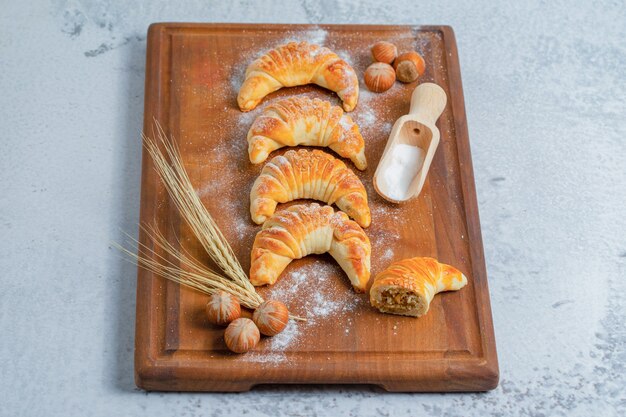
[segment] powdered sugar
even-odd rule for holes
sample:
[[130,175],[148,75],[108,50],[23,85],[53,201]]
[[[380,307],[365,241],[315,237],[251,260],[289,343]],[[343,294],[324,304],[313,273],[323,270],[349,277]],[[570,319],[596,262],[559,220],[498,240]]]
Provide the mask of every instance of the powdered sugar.
[[297,42],[306,41],[314,45],[324,46],[328,34],[326,30],[319,28],[315,28],[307,31],[288,31],[284,32],[284,37],[269,45],[260,48],[256,48],[249,52],[242,54],[240,61],[239,59],[240,64],[235,67],[230,79],[230,84],[233,91],[238,92],[244,80],[247,67],[255,60],[272,49],[291,42]]
[[241,359],[248,362],[253,362],[267,364],[278,364],[284,362],[288,359],[285,351],[298,340],[302,330],[302,323],[290,319],[284,331],[272,337],[263,337],[259,346],[262,350],[254,350],[246,354],[241,356]]
[[272,47],[277,47],[286,44],[290,42],[300,42],[305,41],[311,44],[320,46],[324,47],[325,46],[328,33],[326,30],[318,27],[313,28],[309,30],[300,31],[302,30],[294,31],[284,31],[284,37],[276,42]]
[[387,248],[380,259],[387,261],[391,260],[394,254],[394,252],[392,248]]
[[[270,45],[243,53],[238,65],[235,65],[229,79],[230,88],[228,92],[224,91],[224,95],[232,94],[236,97],[244,81],[247,67],[256,59],[264,54],[271,49],[293,41],[298,42],[305,40],[312,44],[323,46],[326,40],[327,34],[326,30],[319,28],[315,28],[309,31],[287,31],[282,39]],[[241,112],[237,117],[238,136],[242,136],[245,138],[249,129],[263,107],[263,103],[250,112]],[[228,112],[228,106],[223,109]]]
[[[313,323],[319,318],[324,318],[351,311],[360,303],[360,298],[350,287],[349,281],[345,274],[332,259],[317,259],[297,268],[295,264],[291,265],[274,286],[268,289],[265,293],[266,298],[278,299],[287,304],[292,313],[306,317],[309,323]],[[297,263],[301,261],[293,261]]]
[[261,109],[262,108],[258,107],[252,111],[246,112],[240,112],[240,114],[237,118],[236,133],[237,137],[242,139],[243,143],[247,144],[246,138],[249,130],[252,125],[257,117],[261,114]]
[[297,340],[302,328],[302,322],[297,322],[293,320],[290,320],[287,325],[283,332],[279,333],[278,335],[274,336],[269,339],[269,348],[273,351],[284,351],[288,347],[296,340]]
[[340,122],[341,127],[345,130],[343,131],[347,131],[351,130],[354,124],[354,122],[349,120],[348,117],[345,115],[341,117]]
[[360,129],[365,130],[372,128],[378,120],[376,113],[372,108],[363,106],[365,107],[356,113],[354,117]]
[[[359,101],[355,110],[342,117],[340,124],[345,131],[353,128],[348,116],[357,124],[367,144],[369,167],[367,171],[355,171],[367,188],[372,216],[372,226],[366,230],[372,244],[372,261],[377,269],[393,261],[404,243],[399,236],[398,229],[404,227],[407,220],[403,207],[384,202],[373,189],[371,178],[378,162],[376,155],[380,153],[396,119],[402,111],[408,111],[410,94],[414,86],[397,83],[389,90],[380,94],[369,91],[362,81],[362,74],[372,61],[368,49],[346,50],[341,38],[328,39],[326,30],[318,28],[309,31],[272,32],[261,42],[255,39],[244,45],[240,57],[229,67],[225,82],[215,87],[222,90],[216,93],[233,98],[224,102],[225,126],[216,126],[214,135],[222,135],[222,140],[211,142],[219,144],[206,152],[212,164],[223,165],[224,175],[212,176],[212,183],[204,182],[199,191],[206,201],[218,193],[227,194],[218,204],[219,209],[233,213],[228,216],[230,224],[224,231],[228,238],[242,241],[240,259],[247,259],[255,234],[261,229],[250,220],[247,192],[264,164],[252,165],[248,161],[246,136],[254,121],[270,103],[276,103],[278,97],[305,93],[309,98],[317,97],[339,105],[336,95],[316,87],[299,87],[266,97],[256,109],[245,113],[238,111],[236,97],[244,79],[247,66],[269,50],[289,42],[306,40],[310,43],[328,47],[353,66],[360,81]],[[328,254],[292,261],[274,285],[257,289],[264,299],[274,299],[285,303],[292,314],[307,318],[307,322],[291,321],[283,332],[273,337],[263,337],[257,349],[238,357],[242,360],[273,366],[289,360],[291,352],[297,352],[303,349],[334,349],[328,340],[321,335],[331,333],[337,339],[355,337],[354,327],[358,327],[358,316],[369,309],[368,295],[354,293],[346,274]],[[237,178],[235,190],[229,183]],[[394,229],[381,225],[395,224]],[[314,346],[318,339],[322,345]],[[424,47],[418,43],[418,51]]]
[[288,281],[288,285],[281,285],[284,284],[280,281],[272,288],[268,291],[268,295],[285,303],[290,304],[307,282],[308,276],[307,271],[300,269],[285,274],[279,279],[282,281]]
[[338,311],[342,308],[342,304],[336,301],[330,299],[326,297],[320,293],[315,293],[313,297],[313,304],[309,307],[311,313],[315,318],[322,317],[326,317],[333,313]]
[[312,30],[303,32],[299,32],[299,38],[305,38],[309,43],[314,44],[321,46],[325,46],[326,39],[328,34],[326,30],[319,28],[317,28]]
[[[283,332],[271,338],[263,338],[259,346],[260,350],[251,352],[242,356],[243,360],[267,364],[276,364],[288,360],[287,354],[290,350],[298,348],[298,344],[304,334],[314,331],[321,323],[328,324],[328,319],[332,319],[332,323],[342,323],[348,326],[340,331],[348,336],[353,322],[352,317],[355,313],[356,308],[367,304],[366,296],[360,295],[353,291],[345,274],[333,260],[328,257],[320,257],[313,259],[294,261],[287,269],[273,286],[258,290],[265,299],[275,299],[285,303],[292,314],[306,318],[306,322],[291,320]],[[305,261],[307,265],[296,265]]]

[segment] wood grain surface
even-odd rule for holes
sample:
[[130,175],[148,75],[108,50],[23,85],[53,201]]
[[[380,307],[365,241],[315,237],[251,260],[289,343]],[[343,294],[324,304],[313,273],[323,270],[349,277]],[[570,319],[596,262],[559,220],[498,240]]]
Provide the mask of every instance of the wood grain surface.
[[[273,287],[258,289],[265,298],[284,300],[292,313],[308,317],[308,323],[291,323],[283,335],[263,339],[254,351],[243,355],[229,353],[223,341],[223,329],[209,325],[203,313],[207,296],[157,277],[144,270],[138,269],[135,366],[136,385],[147,390],[186,391],[245,391],[258,384],[303,383],[375,384],[389,391],[477,391],[493,389],[498,383],[498,368],[457,50],[452,28],[444,26],[263,25],[159,23],[149,28],[146,75],[144,130],[150,136],[155,118],[176,139],[192,182],[232,246],[246,271],[250,265],[250,250],[258,227],[252,222],[249,212],[249,191],[263,164],[255,166],[248,161],[246,134],[255,116],[272,100],[294,94],[306,94],[342,104],[335,94],[314,85],[283,89],[268,96],[252,113],[240,113],[235,100],[246,66],[261,53],[292,39],[323,43],[352,64],[360,78],[371,61],[369,47],[379,39],[394,42],[400,51],[417,50],[426,58],[426,72],[417,82],[435,82],[445,90],[449,101],[437,124],[442,138],[420,197],[396,206],[376,195],[371,180],[394,121],[409,110],[410,95],[417,83],[396,85],[381,95],[368,92],[362,84],[358,107],[350,114],[359,124],[366,142],[368,169],[362,172],[345,160],[367,187],[373,223],[366,231],[372,243],[372,277],[393,261],[414,256],[431,256],[462,270],[470,282],[463,290],[436,295],[428,314],[419,319],[382,314],[370,307],[367,295],[354,293],[344,273],[328,255],[312,256],[293,262]],[[210,264],[161,185],[148,154],[144,152],[142,171],[141,221],[156,224],[172,242]],[[140,242],[151,245],[144,233],[140,233]]]

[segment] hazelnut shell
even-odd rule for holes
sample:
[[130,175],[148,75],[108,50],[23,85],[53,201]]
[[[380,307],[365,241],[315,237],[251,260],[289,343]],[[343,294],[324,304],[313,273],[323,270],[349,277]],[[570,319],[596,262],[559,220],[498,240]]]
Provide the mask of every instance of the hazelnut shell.
[[371,49],[372,56],[375,62],[384,62],[382,63],[392,64],[395,59],[397,55],[397,47],[393,44],[389,42],[384,41],[380,41],[373,45]]
[[414,81],[425,72],[425,63],[423,58],[416,51],[411,51],[399,55],[394,62],[394,68],[396,72],[396,76],[398,80],[405,83],[409,83]]
[[252,320],[245,318],[238,318],[229,324],[224,335],[224,339],[228,349],[236,353],[244,353],[254,348],[258,343],[260,339],[260,335],[259,330]]
[[364,76],[364,81],[368,89],[371,91],[379,93],[387,90],[392,87],[396,79],[396,75],[393,67],[388,64],[380,62],[377,62],[370,65],[366,70]]
[[205,308],[208,321],[213,324],[224,326],[241,316],[241,307],[239,301],[232,295],[224,291],[218,291],[210,296]]
[[262,303],[253,313],[253,320],[261,333],[267,336],[273,336],[283,331],[288,323],[289,317],[289,313],[287,308],[282,302],[271,300],[269,300]]

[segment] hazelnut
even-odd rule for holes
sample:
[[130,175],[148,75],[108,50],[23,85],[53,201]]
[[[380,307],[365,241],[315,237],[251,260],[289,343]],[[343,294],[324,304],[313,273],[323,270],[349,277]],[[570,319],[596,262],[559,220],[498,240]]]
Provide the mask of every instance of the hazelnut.
[[381,41],[374,44],[371,49],[372,56],[374,61],[381,62],[388,64],[392,64],[397,55],[397,48],[394,44],[385,41]]
[[364,80],[367,87],[371,91],[380,93],[385,91],[392,87],[394,82],[395,82],[396,76],[394,69],[388,64],[381,62],[377,62],[370,65],[366,70],[364,76]]
[[402,54],[397,57],[394,63],[394,67],[398,80],[405,83],[409,83],[414,81],[425,72],[425,62],[421,55],[414,51],[410,51]]
[[260,335],[259,330],[252,320],[245,318],[238,318],[229,324],[225,331],[224,338],[227,348],[236,353],[244,353],[254,348],[258,343],[260,339]]
[[206,305],[206,314],[210,323],[223,326],[228,324],[241,316],[241,309],[239,301],[232,295],[224,291],[218,291],[210,296],[208,303]]
[[273,336],[283,331],[288,323],[289,315],[287,307],[282,302],[269,300],[262,303],[253,313],[253,320],[256,325],[262,334],[268,336]]

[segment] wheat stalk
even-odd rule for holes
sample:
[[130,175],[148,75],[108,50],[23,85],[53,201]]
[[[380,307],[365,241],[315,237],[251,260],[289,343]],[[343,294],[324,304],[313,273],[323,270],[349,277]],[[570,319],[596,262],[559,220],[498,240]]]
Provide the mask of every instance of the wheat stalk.
[[[199,198],[186,172],[178,149],[174,141],[168,138],[159,123],[155,120],[157,138],[165,150],[165,154],[160,151],[157,143],[142,133],[144,145],[154,161],[155,169],[160,175],[167,190],[183,217],[189,225],[195,235],[211,258],[221,269],[224,273],[248,291],[255,292],[254,287],[250,282],[229,244],[210,214]],[[171,164],[167,162],[166,154],[170,158]]]
[[218,291],[225,291],[233,295],[245,306],[252,309],[256,308],[265,300],[257,293],[247,291],[230,279],[225,277],[205,266],[186,251],[178,249],[171,244],[167,239],[155,226],[139,226],[153,243],[154,246],[162,251],[164,255],[126,234],[127,238],[137,246],[137,252],[132,251],[116,243],[112,244],[118,249],[136,261],[138,265],[159,276],[189,287],[208,295]]
[[[156,227],[141,225],[141,229],[153,243],[154,249],[127,235],[137,246],[136,253],[117,244],[113,245],[136,261],[139,266],[157,275],[207,294],[222,290],[227,292],[238,298],[245,307],[255,309],[264,301],[249,280],[231,247],[214,220],[198,196],[187,174],[178,148],[173,140],[167,136],[157,120],[154,120],[156,128],[156,142],[142,132],[143,145],[153,160],[155,168],[172,200],[198,240],[212,260],[224,271],[223,275],[212,270],[197,260],[178,243],[182,251],[173,246]],[[300,317],[289,315],[293,320],[307,321]],[[166,254],[161,256],[155,248],[159,249]],[[164,148],[165,152],[160,151],[159,144]],[[177,261],[172,263],[171,258]]]

